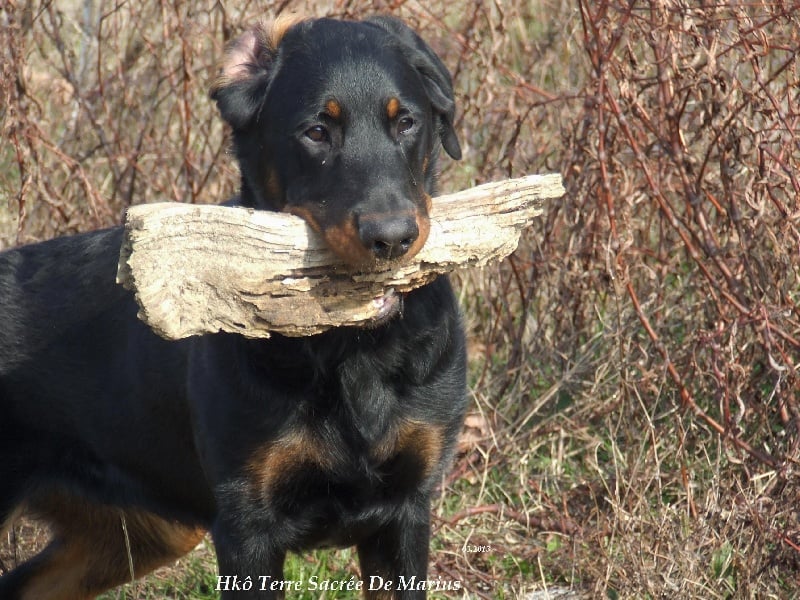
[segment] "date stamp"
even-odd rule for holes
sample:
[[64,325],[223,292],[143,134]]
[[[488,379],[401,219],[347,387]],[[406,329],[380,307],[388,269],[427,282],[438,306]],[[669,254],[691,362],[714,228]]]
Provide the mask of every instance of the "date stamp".
[[465,554],[490,553],[494,551],[490,544],[485,545],[471,544],[467,543],[462,546],[462,552]]

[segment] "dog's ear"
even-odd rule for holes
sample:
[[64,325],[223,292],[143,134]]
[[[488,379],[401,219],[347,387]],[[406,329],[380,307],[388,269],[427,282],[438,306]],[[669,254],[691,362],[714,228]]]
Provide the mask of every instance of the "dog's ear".
[[215,100],[224,120],[237,130],[247,127],[257,114],[264,100],[274,72],[279,46],[286,32],[304,18],[292,14],[284,16],[280,16],[271,23],[257,25],[242,34],[228,45],[217,78],[210,89],[210,97]]
[[461,149],[454,129],[455,105],[454,93],[450,73],[439,57],[435,53],[415,32],[401,21],[392,17],[380,16],[371,18],[367,21],[374,24],[393,35],[400,43],[403,51],[411,63],[421,75],[426,92],[439,119],[439,132],[443,147],[452,158],[457,160],[461,158]]

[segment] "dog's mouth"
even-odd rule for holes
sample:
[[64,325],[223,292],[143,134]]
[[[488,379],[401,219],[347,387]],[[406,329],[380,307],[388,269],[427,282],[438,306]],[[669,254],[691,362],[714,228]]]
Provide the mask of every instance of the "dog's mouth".
[[[369,218],[363,215],[359,218],[352,214],[342,222],[325,226],[321,224],[319,216],[306,206],[291,204],[284,206],[283,211],[301,218],[324,239],[329,249],[338,256],[347,268],[366,272],[383,269],[388,266],[404,264],[410,262],[422,248],[427,240],[430,232],[430,220],[427,213],[431,202],[427,201],[426,210],[420,213],[414,212],[389,219],[384,214],[380,220],[373,215]],[[412,219],[413,227],[408,227],[408,221]],[[402,224],[407,227],[408,231],[402,230]]]
[[376,311],[376,315],[369,321],[369,326],[373,327],[377,327],[402,314],[403,304],[403,295],[392,288],[389,288],[372,300],[372,304]]

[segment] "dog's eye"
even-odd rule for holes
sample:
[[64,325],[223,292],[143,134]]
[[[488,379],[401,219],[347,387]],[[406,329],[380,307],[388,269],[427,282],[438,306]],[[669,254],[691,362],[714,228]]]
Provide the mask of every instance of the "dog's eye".
[[317,125],[312,127],[305,131],[305,136],[312,141],[317,143],[329,141],[329,134],[326,128],[320,125]]
[[413,128],[415,122],[413,118],[409,116],[404,116],[397,120],[397,134],[406,134],[410,132]]

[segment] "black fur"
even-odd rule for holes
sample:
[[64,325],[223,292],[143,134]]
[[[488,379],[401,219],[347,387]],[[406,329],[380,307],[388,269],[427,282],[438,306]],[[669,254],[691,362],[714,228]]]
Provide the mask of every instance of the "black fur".
[[[317,336],[254,341],[228,334],[207,335],[179,342],[162,341],[138,320],[132,295],[114,283],[122,230],[115,228],[14,249],[0,254],[0,527],[21,505],[56,523],[56,540],[46,553],[0,577],[0,600],[24,599],[45,578],[55,579],[48,558],[71,543],[59,521],[110,506],[153,515],[170,524],[211,529],[222,575],[281,578],[285,553],[321,546],[357,546],[365,579],[374,574],[393,581],[426,578],[430,496],[452,452],[465,408],[465,348],[456,302],[446,277],[412,292],[382,322],[366,328],[339,328]],[[436,156],[441,145],[455,159],[461,155],[453,128],[454,104],[450,77],[441,62],[420,38],[399,21],[380,17],[368,22],[306,21],[289,28],[276,49],[266,45],[264,31],[258,30],[228,60],[253,49],[249,64],[226,64],[213,96],[233,130],[235,150],[242,171],[241,204],[262,209],[292,211],[306,218],[354,268],[414,251],[416,238],[425,235],[425,195],[433,193]],[[117,583],[109,573],[128,567],[106,564],[104,575],[89,568],[78,587],[88,598]],[[249,592],[222,591],[222,597],[275,597],[255,584]],[[392,597],[424,597],[424,591],[405,589]],[[137,553],[155,560],[155,551],[142,544]]]

